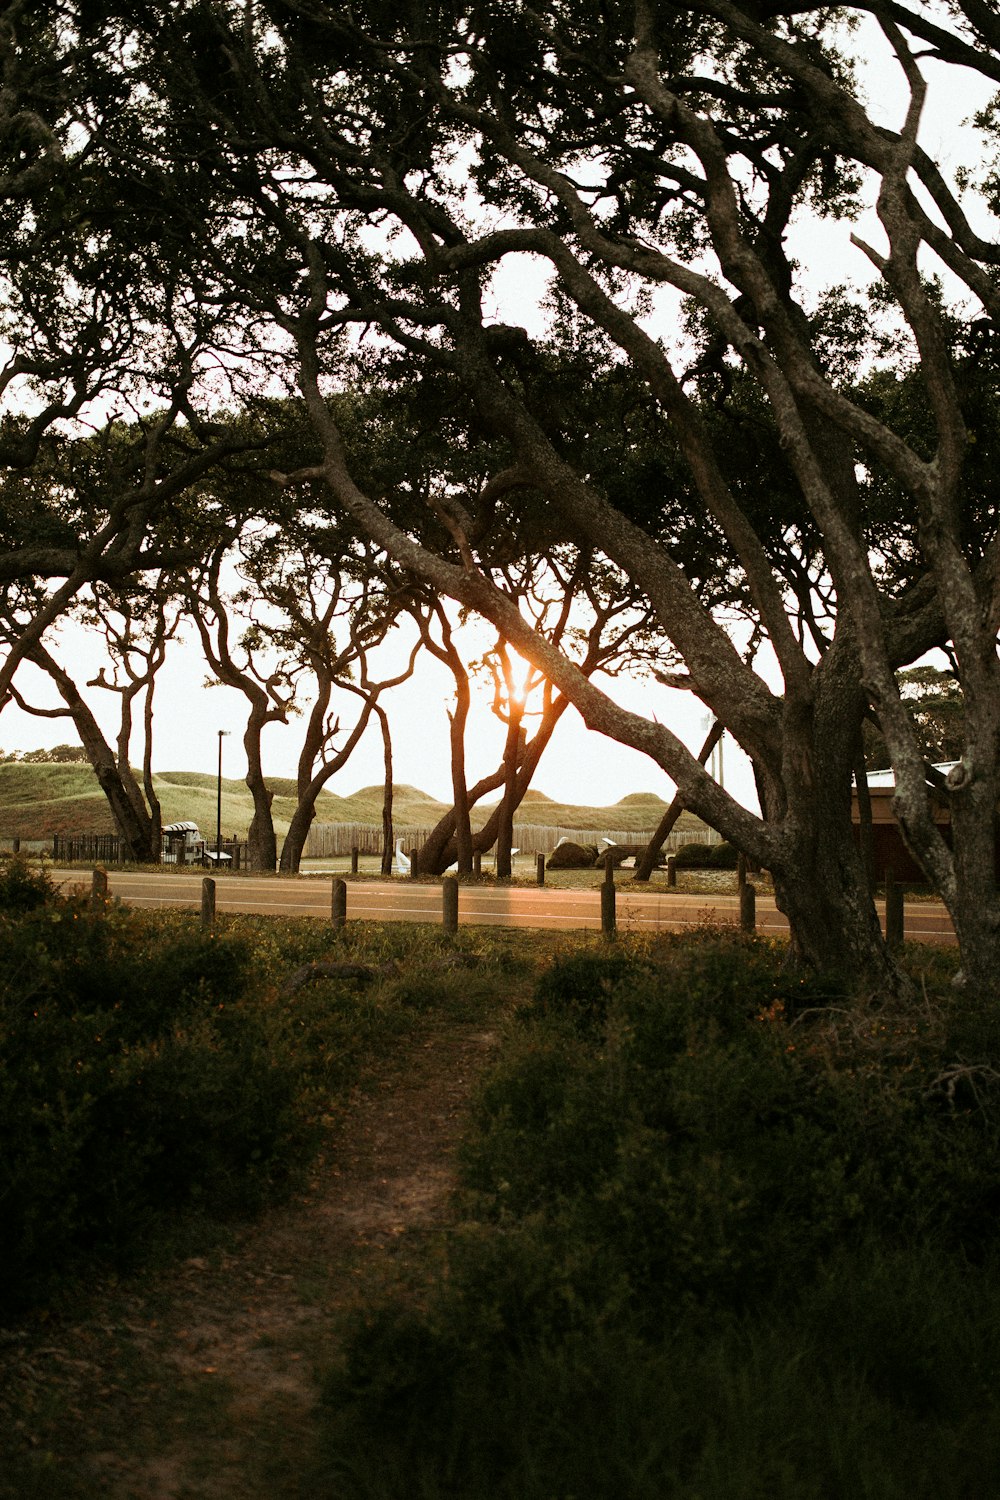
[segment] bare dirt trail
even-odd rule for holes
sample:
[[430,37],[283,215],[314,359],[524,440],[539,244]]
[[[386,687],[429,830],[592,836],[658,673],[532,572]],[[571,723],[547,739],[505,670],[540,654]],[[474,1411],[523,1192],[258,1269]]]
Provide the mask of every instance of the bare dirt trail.
[[49,1336],[0,1348],[0,1395],[17,1387],[18,1438],[34,1450],[32,1497],[131,1500],[298,1500],[317,1494],[309,1480],[317,1437],[316,1408],[323,1373],[337,1356],[335,1328],[341,1314],[382,1287],[405,1285],[417,1297],[422,1289],[415,1251],[444,1236],[454,1178],[454,1158],[471,1089],[493,1052],[495,1036],[480,1025],[449,1022],[424,1034],[346,1107],[307,1191],[239,1233],[226,1249],[192,1259],[141,1283],[112,1288],[76,1323],[61,1317]]

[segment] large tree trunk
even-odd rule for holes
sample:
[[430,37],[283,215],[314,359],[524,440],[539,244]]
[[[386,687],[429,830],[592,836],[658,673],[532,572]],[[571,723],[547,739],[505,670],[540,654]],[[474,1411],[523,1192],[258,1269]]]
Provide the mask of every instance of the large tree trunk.
[[96,777],[106,798],[115,823],[131,861],[142,864],[159,863],[161,853],[159,830],[142,802],[142,797],[128,764],[120,766],[93,714],[68,674],[43,648],[39,647],[29,657],[51,677],[66,705]]
[[852,827],[851,794],[863,703],[856,657],[849,640],[843,637],[816,668],[810,694],[787,698],[783,728],[784,755],[780,782],[769,777],[765,770],[755,766],[765,819],[778,834],[770,863],[777,904],[790,921],[792,959],[814,972],[839,975],[846,994],[900,991],[909,987],[886,947],[874,905],[863,851]]
[[497,840],[496,872],[499,879],[510,879],[512,872],[513,822],[516,809],[522,799],[517,794],[519,764],[524,752],[524,735],[521,725],[521,715],[512,704],[504,757],[504,789],[499,809]]
[[[420,870],[428,874],[441,874],[457,859],[456,810],[453,806],[441,818],[420,848]],[[469,812],[485,796],[503,786],[505,773],[503,766],[469,788],[467,794]],[[484,847],[480,833],[471,833],[473,851],[482,851]],[[493,839],[485,847],[491,847]]]
[[265,720],[264,715],[255,708],[251,713],[244,736],[244,746],[247,754],[248,768],[245,780],[252,797],[254,810],[248,834],[247,855],[248,870],[258,872],[274,872],[277,864],[277,844],[271,811],[274,793],[267,788],[262,768],[261,749],[261,736]]
[[1000,996],[1000,901],[997,889],[997,786],[994,778],[985,776],[964,779],[962,762],[951,779],[960,783],[951,789],[950,802],[955,873],[954,886],[947,904],[956,932],[962,959],[962,977],[965,985],[985,999],[996,1001]]
[[393,760],[391,735],[388,717],[383,709],[377,705],[375,709],[379,719],[383,739],[384,761],[384,786],[382,816],[383,837],[381,863],[381,875],[386,876],[391,875],[394,850],[393,809]]
[[[510,804],[511,827],[513,816],[528,790],[541,758],[570,700],[560,694],[547,703],[535,733],[526,746],[522,738],[520,744],[520,759]],[[420,868],[423,873],[441,874],[457,859],[456,812],[454,806],[444,815],[425,841],[420,851]],[[498,769],[475,784],[467,793],[470,810],[485,796],[505,785],[508,767],[506,758]],[[471,835],[473,852],[484,853],[497,841],[500,825],[500,810],[499,805],[483,828]]]
[[303,853],[310,829],[315,819],[316,795],[298,801],[282,846],[279,864],[279,870],[283,873],[298,873]]
[[792,958],[815,973],[840,976],[847,996],[859,991],[892,993],[907,986],[887,949],[868,888],[862,852],[840,818],[822,818],[787,850],[779,868],[772,869],[776,903],[790,921]]
[[155,850],[155,861],[160,862],[162,847],[162,813],[161,806],[154,787],[152,765],[153,691],[154,683],[151,675],[146,691],[144,710],[143,786],[148,807],[151,827],[151,841]]
[[373,696],[368,698],[358,720],[340,751],[314,771],[316,760],[325,754],[328,737],[326,729],[326,712],[331,695],[332,681],[321,683],[319,696],[312,710],[298,765],[296,806],[282,847],[279,868],[283,873],[297,873],[311,826],[314,820],[318,796],[330,779],[346,764],[366,729],[375,705]]
[[471,874],[473,866],[473,842],[470,816],[471,806],[466,776],[465,747],[465,734],[470,704],[468,676],[464,673],[455,675],[456,689],[456,709],[451,717],[450,734],[455,842],[457,869],[460,874]]

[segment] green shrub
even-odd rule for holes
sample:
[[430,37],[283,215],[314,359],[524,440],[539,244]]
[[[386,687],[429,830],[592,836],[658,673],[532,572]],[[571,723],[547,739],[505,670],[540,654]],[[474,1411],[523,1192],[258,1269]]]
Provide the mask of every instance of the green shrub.
[[683,844],[674,851],[673,855],[677,868],[705,869],[712,867],[711,863],[714,850],[714,846],[696,842],[688,842]]
[[579,954],[557,959],[543,975],[537,984],[531,1006],[522,1013],[527,1017],[545,1017],[556,1022],[563,1021],[587,1035],[603,1028],[611,996],[619,985],[627,982],[637,971],[636,962],[620,954]]
[[986,1063],[951,1066],[953,1038],[975,1039],[980,1060],[994,1033],[961,1008],[846,1005],[830,979],[805,981],[784,968],[784,955],[762,941],[710,932],[645,944],[640,962],[624,952],[564,959],[550,967],[509,1033],[502,1060],[480,1090],[462,1153],[463,1221],[451,1237],[446,1278],[425,1314],[384,1309],[348,1339],[345,1365],[327,1391],[330,1494],[348,1472],[357,1496],[565,1496],[694,1497],[961,1496],[989,1490],[1000,1447],[994,1376],[1000,1365],[1000,1271],[994,1245],[1000,1202],[1000,1092]]
[[14,855],[0,859],[0,914],[26,912],[45,905],[54,897],[54,888],[51,878],[46,870],[29,864],[23,856]]
[[0,923],[0,1198],[0,1307],[10,1310],[40,1294],[69,1261],[89,1253],[128,1257],[158,1217],[197,1202],[227,1213],[250,1209],[286,1176],[309,1131],[300,1100],[301,1070],[284,1020],[249,984],[249,951],[238,939],[185,934],[150,944],[147,927],[123,912],[92,913],[82,901],[48,893],[47,903]]
[[739,852],[734,845],[724,841],[711,847],[711,854],[708,866],[713,869],[726,870],[736,870],[738,864]]

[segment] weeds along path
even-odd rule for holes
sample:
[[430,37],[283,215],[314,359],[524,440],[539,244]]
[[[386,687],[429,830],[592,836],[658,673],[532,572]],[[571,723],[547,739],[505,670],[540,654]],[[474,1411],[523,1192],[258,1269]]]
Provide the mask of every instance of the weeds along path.
[[131,1285],[103,1292],[78,1323],[61,1319],[49,1338],[0,1348],[0,1391],[17,1389],[18,1440],[34,1448],[29,1489],[21,1478],[16,1500],[108,1496],[115,1500],[249,1500],[315,1496],[309,1481],[314,1443],[314,1416],[322,1375],[336,1357],[335,1330],[339,1315],[383,1286],[407,1286],[415,1298],[422,1294],[430,1246],[447,1224],[454,1156],[471,1087],[491,1056],[496,1037],[482,1025],[451,1020],[423,1027],[411,1045],[348,1103],[307,1192],[240,1232],[226,1247]]

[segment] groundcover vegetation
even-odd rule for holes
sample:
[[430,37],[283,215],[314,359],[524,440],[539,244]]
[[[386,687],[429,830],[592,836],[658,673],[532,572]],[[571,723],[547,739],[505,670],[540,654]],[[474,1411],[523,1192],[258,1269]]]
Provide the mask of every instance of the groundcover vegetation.
[[488,964],[482,977],[439,972],[441,936],[429,930],[367,927],[337,939],[340,957],[361,957],[382,976],[370,986],[324,979],[285,993],[289,976],[301,965],[334,956],[327,924],[229,917],[216,933],[204,933],[191,913],[144,913],[107,905],[95,910],[83,895],[60,895],[44,873],[16,859],[0,868],[0,1323],[36,1307],[85,1272],[128,1269],[145,1258],[192,1248],[218,1222],[252,1213],[293,1186],[312,1161],[330,1115],[366,1063],[388,1049],[416,1023],[432,995],[438,1007],[467,1003],[469,995],[497,988]]
[[835,981],[791,981],[780,953],[762,942],[707,932],[624,952],[570,956],[553,965],[510,1027],[502,1059],[482,1089],[463,1157],[461,1210],[440,1289],[420,1311],[400,1301],[370,1309],[351,1329],[344,1358],[326,1389],[326,1493],[362,1497],[518,1497],[522,1500],[599,1500],[602,1496],[728,1500],[861,1496],[975,1496],[994,1492],[1000,1468],[1000,1285],[996,1246],[1000,1194],[998,1022],[948,984],[947,959],[926,957],[909,1002],[840,996]]

